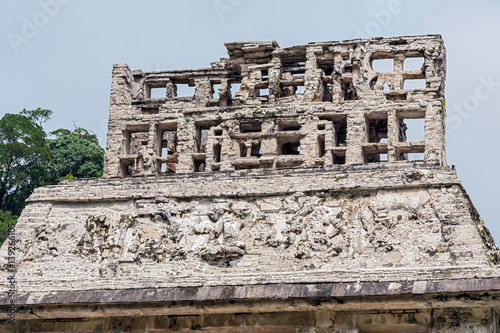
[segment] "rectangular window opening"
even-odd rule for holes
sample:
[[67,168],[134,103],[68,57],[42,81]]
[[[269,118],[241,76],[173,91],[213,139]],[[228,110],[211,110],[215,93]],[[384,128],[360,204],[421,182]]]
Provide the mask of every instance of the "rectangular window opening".
[[323,135],[319,136],[318,135],[317,145],[318,153],[318,157],[320,158],[324,157],[325,153],[325,136]]
[[153,87],[155,88],[150,88],[150,98],[154,99],[157,98],[166,98],[166,87]]
[[216,144],[215,146],[214,144],[213,152],[214,156],[213,157],[215,163],[217,163],[221,162],[221,146],[220,144]]
[[122,177],[129,176],[130,176],[129,167],[129,162],[125,161],[122,161],[120,164],[121,173]]
[[186,83],[187,84],[180,83],[176,83],[177,93],[177,97],[194,97],[195,92],[195,88],[194,86],[190,86]]
[[212,85],[212,89],[211,91],[213,100],[214,99],[218,99],[220,98],[219,93],[221,86],[221,84],[213,83]]
[[334,64],[332,63],[321,63],[318,65],[319,69],[323,70],[325,76],[330,76],[333,74],[334,70]]
[[333,145],[336,147],[342,146],[342,147],[347,145],[347,117],[344,115],[336,115],[334,116],[325,116],[319,117],[319,121],[325,121],[332,122],[333,126],[333,135],[334,133],[333,141]]
[[386,95],[386,99],[390,101],[407,100],[407,94],[405,93],[401,94],[388,94]]
[[345,155],[342,155],[335,153],[332,154],[333,159],[333,163],[334,165],[338,165],[345,164],[345,159],[346,161]]
[[261,80],[263,81],[267,81],[269,79],[268,76],[268,70],[262,70],[261,75]]
[[304,85],[300,84],[296,84],[294,85],[288,85],[281,88],[280,96],[281,98],[286,97],[292,96],[300,94],[304,94],[305,90],[305,89]]
[[239,145],[239,157],[242,158],[248,157],[248,148],[245,143],[241,142]]
[[261,132],[262,130],[262,123],[258,122],[244,122],[240,123],[240,133],[244,133]]
[[388,154],[386,153],[369,153],[365,154],[365,163],[369,163],[386,162],[388,161]]
[[160,173],[175,173],[176,171],[176,164],[174,163],[161,163],[160,168]]
[[129,145],[126,150],[128,154],[135,155],[140,153],[141,151],[141,147],[146,146],[147,146],[148,142],[148,132],[131,132],[129,135]]
[[222,136],[223,132],[222,130],[214,130],[214,135],[217,136]]
[[375,59],[373,60],[372,61],[372,69],[377,72],[390,72],[394,71],[394,59]]
[[410,161],[424,161],[425,155],[424,153],[400,153],[398,157],[398,160],[405,161],[403,160]]
[[291,141],[287,142],[284,142],[279,145],[278,150],[279,151],[279,155],[300,155],[300,141]]
[[159,106],[156,106],[159,104],[157,104],[154,106],[149,106],[146,104],[141,107],[142,112],[145,114],[155,114],[159,113]]
[[258,169],[259,167],[259,165],[236,165],[235,168],[235,170],[241,170]]
[[201,160],[196,159],[195,161],[194,159],[194,172],[204,172],[205,170],[206,164],[204,159],[199,159]]
[[210,130],[210,126],[208,125],[198,125],[196,128],[196,138],[195,136],[196,142],[197,152],[200,153],[205,153],[206,151],[206,144],[208,139],[208,135]]
[[279,122],[278,129],[280,131],[296,131],[300,130],[301,127],[297,120],[283,120]]
[[335,129],[335,146],[346,146],[347,144],[346,137],[347,139],[347,118],[343,118],[342,120],[334,121],[333,120],[333,124]]
[[406,58],[404,61],[403,65],[403,69],[404,71],[421,70],[424,64],[424,60],[426,60],[422,57],[412,57],[410,58]]
[[306,70],[305,64],[306,62],[305,56],[303,59],[295,59],[300,61],[291,61],[283,62],[283,79],[287,79],[286,80],[290,79],[295,80],[299,79],[304,79]]
[[333,98],[333,84],[325,82],[324,81],[323,88],[323,95],[321,99],[324,102],[332,102]]
[[253,143],[251,147],[251,152],[250,156],[259,157],[260,159],[261,155],[261,144],[259,143]]
[[[387,142],[388,134],[388,119],[367,119],[367,134],[368,142],[372,143],[376,143]],[[381,140],[385,139],[385,141]],[[387,117],[387,115],[384,116]]]
[[176,153],[177,141],[177,131],[175,130],[166,130],[162,132],[161,139],[161,146],[160,144],[161,152],[161,157],[164,158],[170,157]]
[[231,96],[234,97],[235,97],[237,92],[240,90],[241,84],[242,83],[232,83],[230,84]]
[[418,118],[416,119],[400,119],[399,124],[399,142],[425,141],[425,118]]
[[349,82],[350,83],[345,83],[344,82],[342,92],[343,90],[343,98],[345,101],[350,100],[354,100],[356,99],[356,95],[355,90],[353,84]]
[[269,89],[267,88],[261,88],[259,89],[255,89],[255,97],[268,97],[269,95]]
[[404,82],[404,89],[425,89],[426,87],[426,80],[424,79],[405,79]]

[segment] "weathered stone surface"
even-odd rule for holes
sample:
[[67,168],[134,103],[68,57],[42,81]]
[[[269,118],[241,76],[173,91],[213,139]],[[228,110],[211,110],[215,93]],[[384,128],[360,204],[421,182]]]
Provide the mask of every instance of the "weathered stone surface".
[[[152,72],[132,71],[124,64],[114,66],[105,172],[105,177],[121,177],[170,173],[215,172],[245,169],[290,167],[301,168],[338,166],[378,162],[382,159],[390,162],[407,161],[414,154],[427,165],[445,166],[444,131],[443,121],[444,113],[445,48],[439,35],[317,43],[286,48],[267,42],[226,44],[230,58],[220,60],[208,68],[196,70]],[[407,121],[421,118],[421,130],[426,136],[407,143]],[[380,59],[393,59],[393,72],[376,72],[371,63]],[[177,86],[185,84],[195,87],[194,96],[178,97]],[[421,68],[404,68],[405,59],[423,59]],[[405,81],[424,80],[425,84],[419,89],[405,89]],[[165,97],[151,98],[151,89],[165,90]],[[175,135],[175,144],[166,138],[165,132]],[[169,146],[175,153],[165,156],[162,151]],[[377,135],[371,135],[375,123],[379,124]],[[384,90],[384,85],[388,85],[391,90]]]
[[[439,35],[315,43],[281,49],[276,42],[227,42],[228,57],[199,70],[150,72],[132,71],[125,65],[114,65],[111,92],[109,127],[104,178],[67,181],[39,189],[31,195],[15,229],[18,331],[183,332],[201,329],[210,332],[498,332],[500,303],[500,255],[497,247],[462,186],[453,167],[446,166],[444,139],[444,108],[445,50]],[[392,58],[393,71],[375,72],[373,61]],[[0,308],[8,309],[8,284],[0,285]],[[408,69],[404,63],[407,58],[422,58],[422,68]],[[421,89],[405,89],[405,81],[415,79],[426,81]],[[192,96],[178,96],[182,84],[196,87]],[[415,138],[412,120],[420,121],[421,138]],[[164,97],[151,99],[151,89],[163,88]],[[0,279],[6,282],[9,274],[6,263],[0,271]],[[9,259],[6,245],[0,251],[0,257]],[[0,329],[13,329],[5,322]]]

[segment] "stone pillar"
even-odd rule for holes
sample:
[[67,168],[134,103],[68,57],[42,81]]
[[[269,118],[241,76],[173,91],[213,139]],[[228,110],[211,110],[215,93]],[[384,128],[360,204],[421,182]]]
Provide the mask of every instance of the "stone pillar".
[[398,137],[397,133],[398,129],[398,124],[396,123],[400,120],[397,119],[397,115],[396,111],[393,110],[388,113],[388,134],[387,132],[388,139],[387,137],[388,143],[388,162],[393,162],[397,161],[397,153],[395,147],[394,149],[394,144],[397,143]]
[[317,64],[316,53],[322,53],[322,46],[315,46],[313,47],[309,47],[306,52],[306,63],[305,84],[304,93],[306,101],[314,101],[318,99],[322,94],[323,85],[322,82],[322,70],[318,68]]
[[434,165],[446,165],[445,136],[445,110],[444,99],[441,101],[434,102],[427,107],[425,114],[425,159],[426,163]]
[[119,154],[121,149],[123,136],[123,131],[118,120],[121,116],[128,114],[131,109],[132,93],[132,84],[133,80],[129,66],[125,64],[115,64],[113,67],[111,88],[108,127],[106,149],[103,174],[103,178],[113,177],[117,177],[121,176]]
[[282,63],[280,57],[274,55],[271,62],[271,66],[268,70],[269,90],[269,101],[274,101],[278,100],[281,96],[280,85],[280,79],[282,68]]
[[207,106],[209,99],[210,101],[211,95],[211,84],[209,79],[207,78],[203,78],[201,79],[196,79],[195,82],[195,91],[194,98],[198,106]]
[[366,138],[366,122],[363,112],[355,111],[347,116],[347,141],[346,160],[346,164],[359,164],[364,163],[363,155],[363,151],[362,144],[367,141]]
[[192,157],[192,153],[196,153],[196,142],[193,133],[195,133],[196,129],[194,121],[190,118],[183,118],[178,121],[177,125],[178,145],[177,149],[179,156],[179,161],[176,167],[176,173],[187,173],[194,172],[194,166]]

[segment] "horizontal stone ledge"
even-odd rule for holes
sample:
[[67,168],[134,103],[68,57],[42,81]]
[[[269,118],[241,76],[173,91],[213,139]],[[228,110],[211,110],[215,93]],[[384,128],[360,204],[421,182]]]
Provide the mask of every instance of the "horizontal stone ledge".
[[[465,299],[471,299],[465,293],[493,293],[500,292],[500,277],[482,279],[478,278],[449,280],[429,281],[422,280],[414,281],[335,283],[317,283],[246,285],[202,287],[143,288],[143,289],[101,290],[81,290],[39,293],[33,292],[18,295],[15,303],[19,306],[70,304],[108,304],[166,302],[193,302],[249,300],[256,301],[266,300],[315,299],[328,299],[335,298],[344,299],[342,302],[354,297],[393,296],[416,295],[437,295],[437,299],[446,299],[446,294],[464,294]],[[6,307],[10,299],[7,295],[1,295],[0,304]]]
[[325,191],[343,192],[348,191],[369,191],[448,186],[461,184],[454,170],[439,168],[418,168],[352,170],[348,169],[335,172],[331,170],[288,170],[289,174],[280,172],[255,172],[238,174],[232,173],[212,174],[206,177],[195,177],[183,175],[179,177],[165,177],[159,176],[153,177],[98,179],[72,181],[61,185],[39,188],[29,197],[28,202],[87,202],[120,201],[134,199],[152,199],[164,197],[177,198],[224,197],[242,197],[287,195],[299,192],[308,193],[315,193]]

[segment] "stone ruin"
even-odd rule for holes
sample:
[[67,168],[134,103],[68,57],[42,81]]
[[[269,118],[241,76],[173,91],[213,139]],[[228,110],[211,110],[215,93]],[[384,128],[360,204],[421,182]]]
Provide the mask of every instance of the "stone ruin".
[[[105,172],[105,177],[124,177],[140,175],[159,175],[165,173],[227,172],[246,169],[319,168],[338,169],[347,166],[381,162],[398,162],[419,159],[426,165],[444,166],[444,108],[445,50],[441,38],[429,36],[409,39],[401,38],[319,43],[281,49],[276,42],[239,42],[226,44],[230,58],[211,63],[211,68],[198,70],[154,72],[131,71],[127,65],[114,66]],[[422,136],[418,141],[407,140],[407,121],[418,123]],[[393,71],[376,72],[371,64],[380,60],[393,61]],[[405,68],[404,63],[420,61],[419,67]],[[422,89],[404,89],[407,84],[422,84]],[[190,86],[195,90],[189,95],[181,96]]]
[[[498,332],[500,319],[500,252],[461,184],[454,167],[445,163],[445,48],[440,35],[329,41],[282,48],[275,42],[227,42],[228,56],[203,69],[153,72],[133,71],[125,64],[113,66],[107,145],[103,178],[73,180],[35,190],[16,225],[17,308],[15,328],[20,332],[161,332],[201,330],[208,332],[326,332],[351,333],[414,332]],[[1,329],[12,330],[5,310],[0,316]],[[7,309],[9,298],[2,293],[0,307]],[[8,273],[4,264],[0,277],[5,282]],[[0,252],[2,258],[9,257],[5,245]]]

